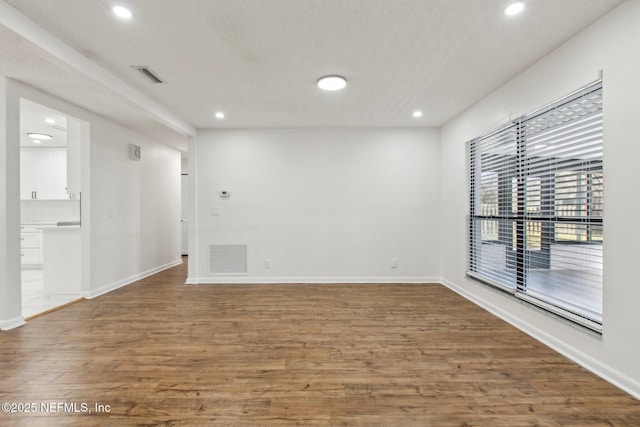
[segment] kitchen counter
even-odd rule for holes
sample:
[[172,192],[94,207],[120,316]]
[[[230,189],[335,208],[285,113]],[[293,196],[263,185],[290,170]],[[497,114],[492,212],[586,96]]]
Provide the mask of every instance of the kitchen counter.
[[57,228],[61,227],[68,228],[73,228],[71,227],[79,228],[81,227],[80,222],[76,221],[63,221],[61,222],[21,222],[21,228],[43,229],[48,228]]

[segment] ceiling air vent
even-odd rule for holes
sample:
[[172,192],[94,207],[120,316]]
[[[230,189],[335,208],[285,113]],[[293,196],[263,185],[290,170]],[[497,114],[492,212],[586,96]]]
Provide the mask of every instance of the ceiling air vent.
[[151,71],[149,67],[145,66],[132,66],[132,68],[136,70],[146,77],[148,79],[154,84],[165,83],[162,79],[161,79],[152,71]]

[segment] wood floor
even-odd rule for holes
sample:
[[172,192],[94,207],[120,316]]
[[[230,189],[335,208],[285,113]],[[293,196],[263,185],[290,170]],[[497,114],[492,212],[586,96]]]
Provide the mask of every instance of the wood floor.
[[0,413],[0,426],[116,426],[139,425],[193,426],[273,426],[277,425],[392,426],[640,426],[640,402],[440,285],[183,285],[187,265],[182,265],[93,300],[87,300],[39,318],[18,329],[0,333],[0,402],[11,402],[16,410],[35,403],[35,413]]

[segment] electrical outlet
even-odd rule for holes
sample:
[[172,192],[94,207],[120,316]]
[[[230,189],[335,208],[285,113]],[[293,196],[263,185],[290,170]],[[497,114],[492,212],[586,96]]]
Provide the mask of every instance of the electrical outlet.
[[397,258],[392,258],[391,261],[390,265],[392,269],[394,269],[398,267],[398,262]]

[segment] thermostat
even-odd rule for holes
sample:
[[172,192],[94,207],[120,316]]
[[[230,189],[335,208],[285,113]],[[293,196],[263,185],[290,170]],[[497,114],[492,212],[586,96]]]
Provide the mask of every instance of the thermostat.
[[140,161],[141,159],[141,147],[137,145],[133,144],[129,144],[129,156],[131,160]]

